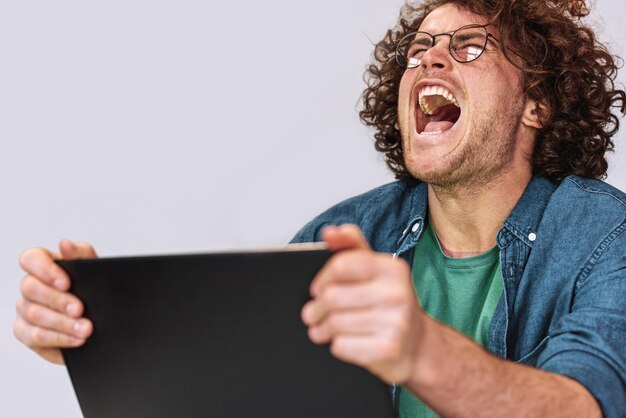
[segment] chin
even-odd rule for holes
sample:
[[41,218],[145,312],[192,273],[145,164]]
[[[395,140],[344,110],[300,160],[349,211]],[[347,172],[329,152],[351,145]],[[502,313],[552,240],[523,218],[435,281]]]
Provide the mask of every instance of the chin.
[[466,149],[467,141],[463,124],[456,124],[453,128],[438,135],[427,136],[419,135],[413,131],[409,138],[404,138],[404,147],[405,165],[409,173],[415,178],[432,184],[439,183],[449,184],[457,182],[463,169],[472,153]]
[[447,166],[428,164],[417,164],[413,162],[407,162],[407,169],[412,176],[421,181],[438,186],[447,186],[456,184],[461,180],[457,178],[456,171],[454,168]]

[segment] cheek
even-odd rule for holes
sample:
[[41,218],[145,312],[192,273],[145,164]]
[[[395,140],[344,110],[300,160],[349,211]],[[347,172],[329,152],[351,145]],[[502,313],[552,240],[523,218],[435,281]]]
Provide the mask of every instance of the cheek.
[[479,83],[469,86],[467,91],[470,98],[470,107],[475,111],[492,111],[500,109],[511,101],[517,93],[515,84],[504,78],[492,78],[490,83],[484,84]]
[[499,78],[499,84],[498,89],[500,92],[504,92],[503,96],[514,96],[516,97],[522,94],[523,75],[520,70],[519,70],[510,63],[507,62],[500,65],[500,70],[501,78]]

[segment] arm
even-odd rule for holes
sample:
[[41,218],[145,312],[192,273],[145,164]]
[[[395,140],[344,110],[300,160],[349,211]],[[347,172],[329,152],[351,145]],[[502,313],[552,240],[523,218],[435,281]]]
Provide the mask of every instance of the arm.
[[20,256],[20,264],[26,274],[21,283],[21,296],[16,305],[17,315],[13,328],[16,338],[45,359],[55,364],[64,364],[60,348],[81,346],[92,331],[92,324],[88,319],[82,318],[83,308],[81,301],[69,292],[70,280],[65,271],[55,264],[54,259],[94,258],[97,254],[89,244],[72,242],[65,240],[60,243],[60,255],[41,248],[28,249]]
[[455,330],[427,317],[424,330],[421,335],[423,348],[422,359],[414,363],[415,367],[405,385],[433,409],[443,416],[477,416],[509,417],[522,416],[579,417],[602,417],[599,406],[587,389],[575,380],[556,374],[497,358],[469,339]]
[[330,343],[331,352],[338,358],[364,367],[387,382],[403,384],[439,414],[443,416],[591,416],[602,416],[599,407],[592,395],[579,383],[566,377],[499,359],[456,331],[428,317],[420,308],[413,289],[408,265],[387,255],[372,252],[355,226],[325,229],[323,237],[332,250],[344,250],[334,256],[314,279],[311,288],[313,300],[303,307],[302,318],[309,327],[309,337],[317,344]]

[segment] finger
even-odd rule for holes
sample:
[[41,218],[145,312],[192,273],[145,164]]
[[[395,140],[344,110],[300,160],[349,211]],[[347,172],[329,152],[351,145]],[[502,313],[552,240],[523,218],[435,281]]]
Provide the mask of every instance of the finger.
[[68,292],[64,292],[49,286],[31,275],[27,275],[22,281],[21,286],[21,291],[24,298],[29,301],[47,306],[47,307],[75,318],[81,317],[84,309],[82,302],[74,295]]
[[310,326],[320,321],[326,316],[328,312],[333,312],[338,310],[367,308],[377,304],[385,303],[388,299],[390,288],[384,281],[368,281],[364,282],[336,282],[327,284],[319,291],[314,300],[309,301],[303,308],[302,313],[302,318],[305,323]]
[[327,226],[322,232],[322,238],[326,243],[328,247],[331,251],[337,251],[347,249],[370,249],[369,245],[363,234],[358,226],[351,224],[347,224],[339,226]]
[[312,342],[319,344],[328,343],[335,337],[344,335],[352,335],[356,336],[371,335],[382,330],[383,326],[388,324],[380,320],[381,312],[377,310],[364,309],[362,310],[355,310],[334,312],[323,321],[309,328],[308,335]]
[[351,282],[338,282],[330,283],[321,290],[315,301],[320,302],[332,310],[363,308],[382,303],[387,302],[390,289],[383,280],[375,280],[373,281]]
[[64,259],[72,260],[75,259],[94,258],[98,257],[92,245],[84,242],[74,242],[67,239],[63,239],[59,244],[59,248]]
[[18,315],[14,324],[14,333],[16,338],[29,347],[34,349],[51,348],[65,348],[76,347],[84,344],[85,339],[81,338],[77,338],[70,335],[34,326],[28,323]]
[[60,290],[68,290],[70,286],[70,280],[66,272],[53,261],[58,255],[43,248],[35,248],[26,250],[22,253],[19,259],[19,263],[22,269],[29,274]]
[[19,317],[31,325],[66,334],[78,338],[87,338],[91,333],[93,328],[91,322],[87,319],[83,318],[77,319],[59,313],[51,309],[39,304],[30,302],[24,298],[17,301],[16,309]]
[[332,354],[338,359],[361,366],[365,366],[375,361],[373,350],[374,346],[377,345],[376,339],[367,335],[344,335],[338,336],[332,341],[330,348]]
[[367,250],[346,250],[333,255],[317,274],[311,284],[310,289],[312,296],[317,296],[326,284],[339,281],[363,281],[371,279],[381,272],[385,274],[384,270],[386,265],[392,265],[396,262],[385,255]]

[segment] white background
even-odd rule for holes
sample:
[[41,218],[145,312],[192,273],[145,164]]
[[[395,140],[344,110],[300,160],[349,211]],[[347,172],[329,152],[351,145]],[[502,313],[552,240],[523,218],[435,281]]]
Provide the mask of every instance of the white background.
[[[45,363],[14,340],[12,326],[21,273],[16,260],[23,249],[33,246],[53,247],[63,237],[94,242],[101,255],[160,253],[284,244],[309,219],[333,203],[393,179],[374,149],[371,133],[358,122],[357,101],[363,87],[362,75],[373,45],[395,21],[400,1],[355,0],[303,2],[280,0],[224,2],[144,0],[77,1],[7,0],[0,3],[0,378],[0,417],[77,417],[81,414],[65,369]],[[617,22],[626,15],[620,0],[602,1],[593,17],[602,39],[612,41],[612,49],[624,56],[626,41]],[[626,190],[626,128],[616,138],[616,151],[608,182]]]

